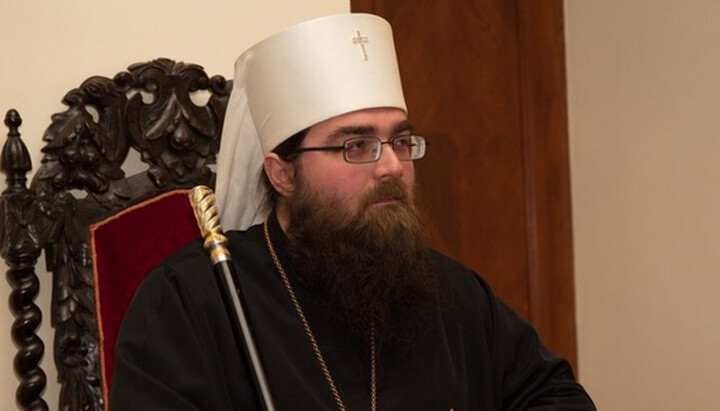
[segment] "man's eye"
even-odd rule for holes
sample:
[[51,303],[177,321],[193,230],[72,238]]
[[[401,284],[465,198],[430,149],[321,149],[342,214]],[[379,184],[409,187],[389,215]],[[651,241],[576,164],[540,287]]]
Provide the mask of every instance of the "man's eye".
[[412,141],[412,137],[410,136],[399,136],[401,137],[396,137],[393,141],[393,145],[396,149],[400,149],[412,147],[414,145]]
[[352,140],[348,141],[345,143],[345,147],[346,151],[362,151],[367,150],[368,144],[369,143],[365,140],[360,139],[356,140]]

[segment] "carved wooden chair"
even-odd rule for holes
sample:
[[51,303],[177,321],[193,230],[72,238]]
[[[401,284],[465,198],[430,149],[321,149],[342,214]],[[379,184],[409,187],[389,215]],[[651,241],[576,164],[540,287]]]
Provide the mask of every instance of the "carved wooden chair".
[[[20,381],[16,394],[19,406],[24,409],[45,410],[49,408],[41,396],[46,383],[45,374],[39,365],[44,352],[44,342],[35,334],[43,316],[34,302],[40,286],[50,286],[49,280],[40,282],[34,270],[41,251],[45,251],[47,269],[52,275],[51,323],[55,330],[53,353],[61,386],[59,410],[101,410],[105,408],[114,363],[113,350],[117,329],[135,288],[147,271],[173,251],[199,235],[185,191],[196,184],[214,185],[215,173],[210,167],[214,163],[231,86],[222,76],[209,77],[200,66],[159,59],[150,62],[135,64],[111,78],[93,76],[66,94],[63,100],[68,109],[54,115],[43,137],[42,162],[28,189],[26,182],[31,166],[28,151],[19,134],[21,119],[16,110],[10,110],[4,121],[9,129],[0,160],[0,170],[7,176],[7,185],[0,197],[0,251],[8,266],[7,276],[12,288],[10,302],[15,321],[12,327],[12,337],[18,348],[13,367]],[[138,153],[146,169],[127,177],[122,167],[133,151]]]

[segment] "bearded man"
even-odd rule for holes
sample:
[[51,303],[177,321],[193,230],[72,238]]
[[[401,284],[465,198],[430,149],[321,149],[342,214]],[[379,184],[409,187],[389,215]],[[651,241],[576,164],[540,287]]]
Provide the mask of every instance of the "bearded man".
[[[414,161],[424,157],[428,142],[412,131],[403,96],[389,23],[374,15],[351,14],[326,17],[297,25],[254,46],[239,57],[219,155],[217,190],[222,223],[229,231],[230,248],[271,391],[279,410],[593,410],[592,401],[574,378],[569,365],[544,347],[531,327],[494,296],[488,285],[472,271],[428,248],[414,196]],[[178,252],[148,276],[138,291],[123,324],[116,351],[116,366],[111,396],[111,409],[260,410],[252,391],[251,372],[237,346],[207,259],[199,241]]]

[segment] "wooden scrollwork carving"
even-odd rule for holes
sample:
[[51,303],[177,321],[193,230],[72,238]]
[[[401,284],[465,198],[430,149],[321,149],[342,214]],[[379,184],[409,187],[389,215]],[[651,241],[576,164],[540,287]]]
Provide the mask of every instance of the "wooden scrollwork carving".
[[[19,349],[14,366],[21,382],[16,395],[22,409],[43,410],[48,407],[41,397],[45,384],[45,375],[38,365],[43,353],[43,343],[35,333],[42,317],[39,309],[33,302],[38,293],[40,283],[34,269],[41,250],[45,250],[47,267],[53,276],[51,323],[55,329],[54,356],[61,385],[60,410],[103,410],[100,378],[98,334],[95,314],[92,267],[87,227],[92,223],[162,191],[201,184],[214,185],[214,174],[209,166],[214,163],[219,144],[225,109],[232,85],[221,76],[210,78],[200,66],[166,59],[158,59],[150,62],[135,64],[112,78],[93,76],[66,94],[62,102],[69,108],[54,115],[43,137],[42,160],[29,189],[26,185],[31,159],[18,131],[21,121],[16,111],[9,111],[5,121],[10,130],[3,148],[0,168],[7,177],[7,186],[0,198],[2,226],[0,233],[0,250],[9,268],[7,276],[12,286],[11,308],[16,318],[12,336]],[[148,167],[145,171],[127,177],[122,167],[132,149]]]

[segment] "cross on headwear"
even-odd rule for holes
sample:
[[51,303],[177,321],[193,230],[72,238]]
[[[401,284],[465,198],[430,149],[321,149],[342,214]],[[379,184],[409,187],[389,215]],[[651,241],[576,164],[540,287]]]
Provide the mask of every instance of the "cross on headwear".
[[367,53],[365,47],[365,43],[368,43],[368,37],[366,36],[362,36],[360,31],[356,29],[356,37],[353,37],[353,44],[357,44],[361,47],[361,51],[363,56],[363,60],[367,61],[368,59]]

